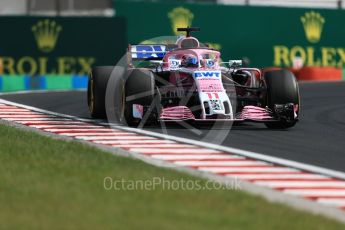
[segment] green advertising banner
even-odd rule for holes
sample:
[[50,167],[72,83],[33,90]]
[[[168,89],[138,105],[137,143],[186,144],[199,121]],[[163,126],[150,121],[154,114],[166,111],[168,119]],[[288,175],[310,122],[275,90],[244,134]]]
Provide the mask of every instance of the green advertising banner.
[[231,6],[208,4],[155,3],[114,1],[114,5],[117,15],[126,17],[128,22],[128,38],[130,43],[138,43],[144,40],[159,36],[178,35],[175,28],[180,27],[194,26],[201,27],[201,31],[194,34],[203,42],[207,43],[221,51],[223,60],[234,59],[248,59],[251,66],[265,67],[270,66],[290,67],[295,63],[302,62],[306,66],[326,66],[343,67],[345,63],[345,30],[341,22],[345,20],[345,10],[339,10],[296,9],[288,8]]
[[56,75],[87,75],[92,65],[114,65],[125,52],[127,47],[126,28],[125,18],[116,17],[114,18],[94,17],[0,17],[0,26],[1,30],[0,43],[0,75],[18,75],[35,76]]

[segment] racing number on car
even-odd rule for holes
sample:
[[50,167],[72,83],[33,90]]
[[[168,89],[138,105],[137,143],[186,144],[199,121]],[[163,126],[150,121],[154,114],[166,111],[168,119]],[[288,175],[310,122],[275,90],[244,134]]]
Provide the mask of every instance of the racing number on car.
[[211,101],[213,98],[212,94],[213,96],[214,94],[214,96],[218,101],[219,97],[218,93],[207,93],[208,96]]

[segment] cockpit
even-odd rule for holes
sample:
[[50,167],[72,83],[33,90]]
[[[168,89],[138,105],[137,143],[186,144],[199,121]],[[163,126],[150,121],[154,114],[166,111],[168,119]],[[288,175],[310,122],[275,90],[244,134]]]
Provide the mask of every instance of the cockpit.
[[176,42],[177,48],[173,50],[164,57],[164,63],[168,63],[168,67],[171,69],[182,67],[189,68],[196,68],[213,69],[219,67],[220,54],[218,51],[211,49],[206,46],[202,44],[195,37],[191,37],[187,32],[187,37],[180,37]]
[[186,48],[188,49],[175,50],[168,54],[164,57],[164,62],[167,63],[170,68],[170,69],[182,67],[189,68],[195,68],[214,69],[219,67],[219,65],[220,53],[217,51],[205,48],[198,48],[200,49],[192,48]]

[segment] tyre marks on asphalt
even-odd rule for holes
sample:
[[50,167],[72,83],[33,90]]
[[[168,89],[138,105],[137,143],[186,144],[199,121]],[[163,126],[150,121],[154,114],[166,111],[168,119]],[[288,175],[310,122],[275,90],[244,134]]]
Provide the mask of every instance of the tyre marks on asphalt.
[[30,127],[38,129],[42,131],[108,146],[120,148],[157,160],[168,162],[177,166],[190,168],[212,174],[220,175],[226,177],[241,179],[259,186],[267,187],[290,195],[302,197],[313,200],[321,204],[332,206],[345,210],[345,181],[327,176],[304,171],[298,169],[270,163],[259,160],[237,155],[231,153],[203,147],[191,144],[181,143],[172,140],[168,140],[113,128],[95,123],[76,120],[60,116],[43,113],[24,108],[4,103],[0,105],[0,119],[18,123]]

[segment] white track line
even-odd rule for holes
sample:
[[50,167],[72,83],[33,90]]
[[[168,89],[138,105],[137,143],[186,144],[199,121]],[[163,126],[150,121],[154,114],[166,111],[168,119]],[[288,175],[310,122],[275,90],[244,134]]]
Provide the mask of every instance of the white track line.
[[49,117],[51,118],[2,118],[5,120],[17,122],[32,121],[70,121],[70,119],[62,118],[53,118]]
[[90,141],[105,140],[150,140],[155,139],[157,138],[142,136],[140,136],[136,134],[132,135],[128,135],[112,136],[99,136],[95,137],[85,136],[78,136],[74,138]]
[[165,160],[186,160],[184,159],[191,160],[216,160],[220,159],[224,160],[235,159],[244,159],[243,157],[230,155],[222,154],[223,155],[213,154],[208,155],[202,154],[203,155],[194,154],[190,155],[186,154],[180,155],[164,155],[156,154],[150,156],[153,158]]
[[79,136],[94,136],[92,137],[99,136],[109,136],[124,135],[128,136],[129,135],[138,135],[134,133],[124,132],[120,132],[121,131],[117,132],[87,132],[73,133],[68,132],[64,133],[65,132],[59,133],[59,135],[72,136],[70,137]]
[[189,166],[231,166],[261,166],[270,165],[267,163],[265,163],[257,161],[249,161],[251,160],[245,161],[230,161],[224,160],[222,161],[174,161],[174,163],[178,165]]
[[58,133],[62,133],[69,132],[69,133],[76,132],[113,132],[116,130],[107,128],[101,127],[103,128],[91,128],[93,129],[86,128],[80,129],[82,128],[70,128],[66,129],[62,128],[45,128],[44,130],[48,132]]
[[3,112],[5,111],[0,111],[0,116],[7,115],[14,115],[12,114],[19,115],[38,115],[42,113],[27,111],[9,111]]
[[183,148],[184,149],[197,148],[197,147],[192,145],[178,144],[166,144],[162,143],[156,144],[148,143],[150,144],[124,144],[122,143],[117,145],[113,144],[112,146],[114,147],[127,148],[145,148],[149,149],[156,148],[160,148],[162,149],[167,148],[171,149],[169,148],[179,149]]
[[274,188],[282,188],[286,189],[291,188],[316,188],[344,188],[345,190],[345,182],[329,181],[306,181],[308,180],[302,181],[286,181],[283,180],[279,181],[267,181],[253,182],[258,185],[271,187]]
[[289,194],[302,196],[309,197],[333,197],[344,196],[345,198],[345,189],[286,189],[282,192]]
[[155,149],[137,148],[130,148],[129,151],[141,153],[151,153],[149,154],[158,153],[185,153],[189,154],[196,153],[194,154],[203,153],[208,154],[219,153],[219,151],[210,149],[197,148],[193,149]]
[[115,147],[116,147],[120,144],[165,144],[176,144],[176,142],[167,140],[152,139],[149,139],[145,140],[97,140],[93,141],[94,143],[101,144],[112,145]]
[[78,121],[48,121],[45,120],[41,121],[16,121],[16,122],[27,125],[87,125],[87,123]]
[[32,112],[33,111],[28,109],[22,108],[20,108],[11,106],[3,107],[5,106],[0,106],[0,110],[3,111],[17,111],[19,112],[24,111],[28,111]]
[[321,199],[317,199],[317,202],[328,205],[336,206],[341,207],[341,206],[345,206],[345,198],[341,199],[331,198],[319,198]]
[[288,180],[286,179],[295,180],[301,180],[310,179],[308,180],[317,179],[330,179],[330,177],[327,177],[322,175],[312,174],[307,174],[302,173],[298,174],[237,174],[227,175],[230,177],[237,177],[241,179],[250,180],[260,181],[261,180],[277,180],[282,179]]
[[268,172],[272,173],[277,172],[285,172],[289,173],[290,172],[295,172],[299,170],[283,167],[253,167],[249,168],[237,167],[199,167],[198,169],[202,171],[210,172],[215,173],[227,173],[229,174],[235,172],[248,172],[252,173],[259,172],[257,173],[264,172]]
[[35,115],[37,114],[28,115],[22,114],[24,115],[0,115],[0,118],[49,118],[53,116],[49,115],[44,115],[46,114],[38,115],[39,114]]
[[77,129],[86,128],[102,128],[102,126],[92,125],[76,125],[78,124],[74,125],[59,125],[55,124],[57,125],[28,125],[28,126],[40,129],[47,129],[50,128],[48,129],[64,128],[62,129],[71,128],[79,128]]

